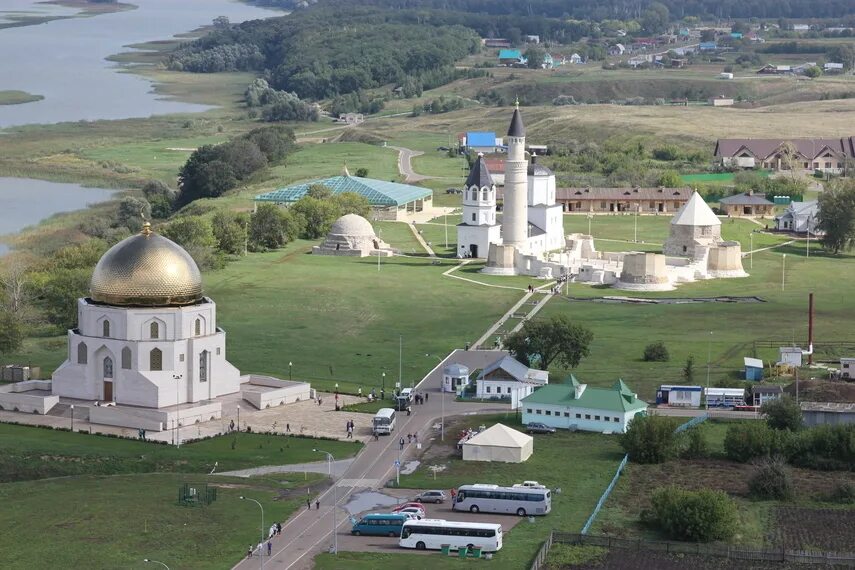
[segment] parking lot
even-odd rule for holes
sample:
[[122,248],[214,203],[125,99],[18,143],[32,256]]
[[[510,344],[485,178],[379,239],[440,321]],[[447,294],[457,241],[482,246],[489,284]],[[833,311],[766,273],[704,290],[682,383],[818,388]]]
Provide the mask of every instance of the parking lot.
[[[447,500],[441,504],[425,504],[426,518],[459,521],[492,523],[501,524],[503,533],[507,532],[519,523],[526,524],[528,519],[515,516],[484,513],[478,514],[452,511],[449,494],[451,490],[445,489]],[[340,526],[338,534],[338,545],[339,551],[355,551],[359,552],[376,551],[399,551],[403,550],[398,546],[398,538],[377,536],[354,536],[350,534],[351,524]],[[396,500],[400,503],[406,502],[418,494],[418,490],[404,489],[381,489],[377,491],[388,498],[391,506],[371,508],[351,515],[358,520],[363,515],[371,513],[390,513],[396,506],[391,502]],[[426,554],[436,554],[438,551],[425,551]]]

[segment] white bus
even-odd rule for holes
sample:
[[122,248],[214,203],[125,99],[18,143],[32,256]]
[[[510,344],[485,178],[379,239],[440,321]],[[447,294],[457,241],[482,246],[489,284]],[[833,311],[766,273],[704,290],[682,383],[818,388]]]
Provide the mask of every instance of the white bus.
[[452,510],[459,511],[469,511],[473,513],[483,512],[513,514],[520,516],[537,515],[545,515],[551,511],[551,493],[550,489],[502,487],[495,485],[474,484],[461,486],[457,491],[456,498],[452,505]]
[[396,411],[391,408],[381,408],[376,414],[373,419],[373,429],[376,434],[391,434],[395,426]]
[[438,519],[426,519],[422,520],[411,520],[404,523],[399,543],[400,547],[423,550],[427,549],[438,550],[444,545],[449,545],[451,550],[458,550],[462,548],[479,548],[485,552],[494,552],[500,550],[502,546],[502,529],[500,524],[447,521]]

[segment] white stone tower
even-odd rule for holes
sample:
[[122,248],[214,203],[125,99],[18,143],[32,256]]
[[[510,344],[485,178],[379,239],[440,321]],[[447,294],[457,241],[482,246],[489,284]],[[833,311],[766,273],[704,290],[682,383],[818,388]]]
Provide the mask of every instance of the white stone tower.
[[463,213],[462,222],[458,226],[458,252],[461,257],[487,257],[490,243],[501,243],[500,228],[496,221],[496,187],[481,153],[471,169],[463,190]]
[[508,151],[505,166],[504,204],[502,224],[502,244],[512,246],[519,252],[526,252],[528,248],[527,207],[528,190],[527,173],[528,163],[525,156],[525,129],[517,103],[507,134],[507,141]]

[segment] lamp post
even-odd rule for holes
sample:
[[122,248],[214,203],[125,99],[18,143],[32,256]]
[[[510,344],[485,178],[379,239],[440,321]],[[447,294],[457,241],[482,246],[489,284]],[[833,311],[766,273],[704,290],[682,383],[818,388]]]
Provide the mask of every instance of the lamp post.
[[264,557],[263,548],[265,540],[264,533],[264,513],[262,504],[258,501],[254,499],[243,496],[238,497],[242,500],[246,500],[251,501],[255,503],[260,507],[261,511],[261,525],[260,529],[261,539],[261,543],[262,547],[259,552],[261,561],[261,568],[265,567],[264,566]]
[[183,375],[181,374],[174,374],[173,377],[176,382],[176,416],[174,421],[175,429],[175,439],[176,447],[180,447],[180,409],[179,382]]
[[170,570],[168,566],[164,563],[156,560],[146,558],[145,560],[144,558],[144,562],[148,563],[159,564],[161,565],[168,570]]
[[238,419],[237,426],[237,431],[239,432],[241,431],[240,420],[240,405],[238,405],[236,406],[237,410],[237,421]]
[[750,234],[750,248],[749,252],[750,262],[750,268],[753,269],[753,232],[754,234],[753,230]]
[[587,216],[588,224],[588,235],[591,236],[591,221],[593,217],[593,214],[589,212]]
[[293,380],[292,379],[292,369],[293,365],[292,361],[289,361],[288,365],[289,367],[289,381]]
[[707,388],[705,402],[705,406],[708,411],[709,408],[709,398],[710,378],[711,356],[711,343],[713,332],[711,331],[709,332],[708,347],[707,375]]
[[[337,535],[336,531],[337,525],[337,516],[336,512],[337,506],[337,487],[336,483],[333,479],[332,483],[334,494],[334,502],[332,506],[333,522],[332,530],[333,538],[333,554],[337,556]],[[326,454],[328,461],[330,478],[332,479],[332,473],[331,472],[333,457],[329,452],[317,449],[313,449],[313,451]]]
[[73,433],[74,411],[74,405],[72,404],[70,405],[71,417],[71,430]]
[[782,271],[781,290],[784,291],[785,289],[785,270],[786,258],[786,254],[782,254]]
[[382,385],[381,390],[382,398],[380,399],[384,399],[385,397],[385,380],[386,374],[384,371],[382,374]]
[[[445,396],[444,381],[444,377],[441,381],[440,389],[441,411],[441,441],[444,441],[444,404]],[[442,364],[442,360],[439,356],[427,353],[429,354],[425,354],[426,357],[433,357],[437,359]]]

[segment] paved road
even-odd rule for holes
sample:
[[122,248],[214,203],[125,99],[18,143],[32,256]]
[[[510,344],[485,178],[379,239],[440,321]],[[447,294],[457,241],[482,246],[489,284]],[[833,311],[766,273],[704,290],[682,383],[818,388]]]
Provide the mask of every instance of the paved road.
[[[301,510],[283,525],[282,536],[274,539],[273,552],[270,558],[265,557],[265,567],[280,570],[301,570],[311,568],[313,557],[320,552],[328,550],[332,541],[333,513],[333,499],[336,499],[337,529],[349,526],[348,516],[342,507],[355,491],[382,488],[394,475],[394,462],[398,460],[402,462],[416,453],[415,445],[406,445],[403,451],[399,450],[398,440],[401,434],[418,433],[420,440],[427,441],[438,434],[433,426],[444,416],[507,411],[509,407],[498,404],[466,403],[454,402],[450,395],[441,396],[442,367],[453,362],[463,364],[473,370],[484,367],[504,355],[504,351],[472,351],[456,350],[434,368],[417,386],[417,391],[429,395],[428,403],[414,407],[412,415],[400,414],[396,423],[395,436],[381,438],[378,442],[370,441],[334,484],[318,498],[321,504],[321,509]],[[255,570],[261,562],[255,557],[243,560],[234,567],[239,570]]]
[[331,473],[333,477],[341,477],[354,460],[350,459],[338,460],[331,463],[327,461],[297,464],[265,466],[217,473],[218,475],[240,477],[249,477],[274,473],[296,472]]
[[399,152],[398,163],[398,168],[400,173],[405,179],[406,183],[413,183],[423,180],[435,178],[436,177],[417,174],[412,168],[411,162],[412,158],[425,154],[421,151],[416,151],[402,147],[393,146],[389,146]]

